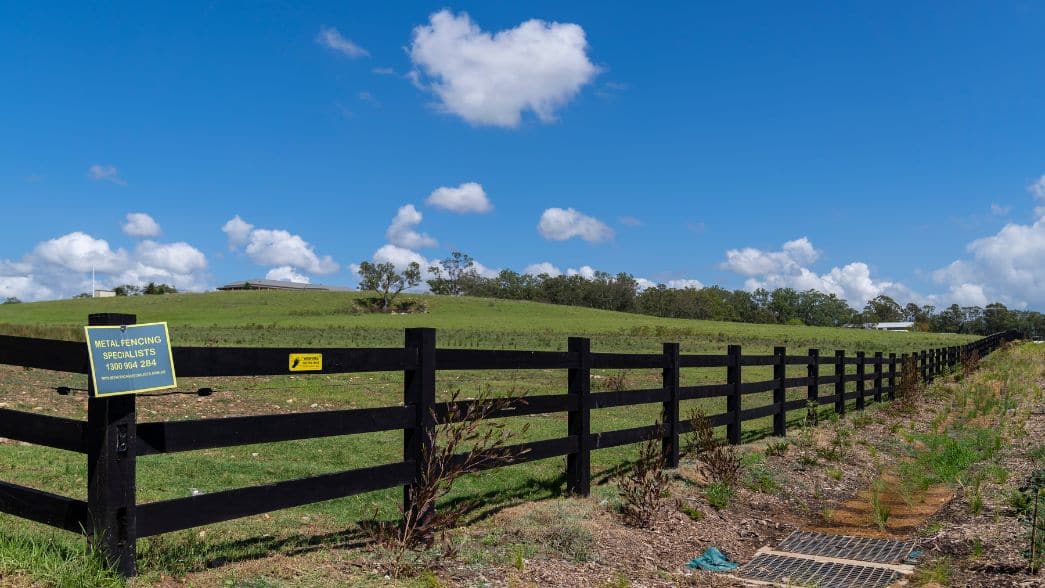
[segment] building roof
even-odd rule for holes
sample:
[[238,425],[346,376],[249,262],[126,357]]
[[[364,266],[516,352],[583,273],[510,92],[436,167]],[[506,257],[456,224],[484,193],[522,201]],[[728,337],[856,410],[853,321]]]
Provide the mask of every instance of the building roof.
[[904,321],[902,322],[889,322],[867,323],[868,328],[887,329],[894,329],[892,328],[900,329],[913,327],[915,323],[911,321]]
[[318,284],[314,284],[279,280],[263,279],[252,279],[232,282],[217,288],[219,290],[238,290],[247,289],[248,285],[252,289],[294,290],[297,291],[317,291],[350,292],[351,288]]

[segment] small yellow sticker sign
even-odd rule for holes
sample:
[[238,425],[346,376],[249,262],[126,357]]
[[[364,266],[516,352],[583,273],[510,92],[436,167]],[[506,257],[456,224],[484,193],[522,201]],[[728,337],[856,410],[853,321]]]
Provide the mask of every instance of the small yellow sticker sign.
[[298,371],[322,371],[322,354],[314,353],[309,354],[289,354],[289,371],[295,372]]

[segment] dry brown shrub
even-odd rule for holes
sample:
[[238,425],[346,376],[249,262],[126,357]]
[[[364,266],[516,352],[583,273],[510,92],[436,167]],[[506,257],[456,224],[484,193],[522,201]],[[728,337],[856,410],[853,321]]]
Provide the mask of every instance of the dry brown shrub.
[[702,464],[708,481],[714,483],[721,483],[731,488],[735,487],[742,471],[742,463],[736,447],[725,443],[715,436],[712,424],[702,409],[696,408],[690,414],[691,431],[686,441],[686,453],[695,453]]
[[662,428],[658,422],[652,435],[643,442],[638,459],[633,466],[621,476],[618,483],[621,497],[621,513],[625,523],[631,526],[646,528],[650,527],[657,512],[661,505],[668,482],[668,478],[664,470],[661,449]]

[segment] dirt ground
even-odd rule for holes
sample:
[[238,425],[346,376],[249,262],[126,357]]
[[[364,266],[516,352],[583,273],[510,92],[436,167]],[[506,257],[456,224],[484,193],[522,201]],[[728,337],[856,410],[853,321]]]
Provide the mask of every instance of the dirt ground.
[[[566,499],[557,504],[539,503],[512,507],[463,532],[465,539],[481,544],[492,534],[504,545],[507,537],[533,537],[533,520],[576,521],[592,534],[591,558],[564,557],[553,549],[541,549],[527,557],[504,555],[478,565],[449,561],[432,569],[446,585],[565,586],[744,586],[719,574],[688,570],[684,564],[713,545],[741,563],[749,560],[760,547],[776,544],[794,530],[803,529],[842,534],[916,539],[924,566],[935,569],[945,562],[947,586],[1045,586],[1045,579],[1027,572],[1027,526],[1018,520],[1008,502],[1009,494],[1027,481],[1037,466],[1030,454],[1045,441],[1045,405],[1041,401],[1045,378],[1037,377],[1025,403],[1009,412],[1019,423],[993,461],[1006,474],[982,479],[975,492],[964,484],[930,486],[916,501],[906,497],[894,472],[905,453],[898,431],[922,432],[945,425],[948,419],[939,416],[960,384],[940,383],[927,393],[916,411],[898,412],[884,404],[836,423],[823,424],[811,433],[794,434],[783,454],[767,456],[765,450],[782,446],[772,439],[742,448],[754,467],[772,477],[774,487],[742,484],[729,507],[714,509],[700,491],[704,480],[699,462],[687,458],[673,476],[669,495],[650,530],[623,526],[609,490],[594,491],[590,500]],[[872,503],[872,482],[878,477],[877,502],[890,514],[879,526]],[[933,574],[915,574],[913,585],[941,585]],[[679,504],[699,511],[698,521],[682,513]],[[536,533],[537,540],[550,545],[546,535]]]

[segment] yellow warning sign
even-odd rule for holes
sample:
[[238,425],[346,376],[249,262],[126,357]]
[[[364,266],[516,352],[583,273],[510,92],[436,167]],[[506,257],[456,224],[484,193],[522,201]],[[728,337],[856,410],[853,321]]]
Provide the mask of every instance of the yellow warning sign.
[[289,354],[289,371],[322,371],[322,354],[314,353],[309,354]]

